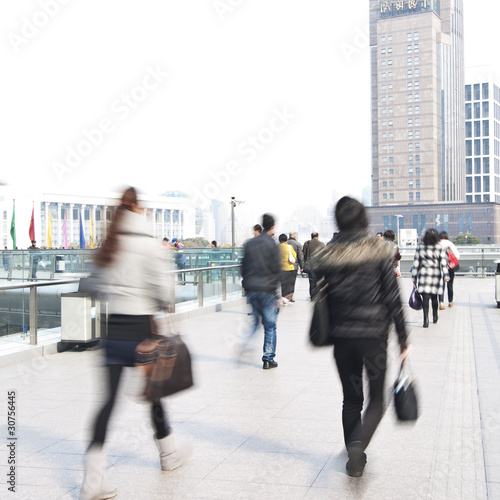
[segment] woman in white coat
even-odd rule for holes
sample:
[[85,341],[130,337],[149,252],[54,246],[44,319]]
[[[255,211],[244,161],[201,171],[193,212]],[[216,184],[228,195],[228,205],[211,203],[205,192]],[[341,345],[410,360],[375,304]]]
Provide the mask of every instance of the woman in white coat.
[[[158,312],[167,310],[173,299],[173,283],[168,271],[167,253],[162,251],[160,243],[147,232],[135,189],[130,187],[123,194],[102,247],[95,257],[100,292],[108,303],[108,327],[107,338],[103,341],[108,383],[108,397],[96,415],[92,431],[92,438],[85,457],[85,476],[80,498],[82,500],[113,498],[117,493],[116,489],[107,484],[105,478],[106,461],[103,451],[109,420],[114,407],[124,367],[134,366],[136,346],[145,339],[152,337],[151,316]],[[172,470],[182,464],[191,454],[190,446],[180,446],[175,443],[162,402],[158,400],[151,404],[151,417],[155,432],[154,436],[160,455],[162,470]]]

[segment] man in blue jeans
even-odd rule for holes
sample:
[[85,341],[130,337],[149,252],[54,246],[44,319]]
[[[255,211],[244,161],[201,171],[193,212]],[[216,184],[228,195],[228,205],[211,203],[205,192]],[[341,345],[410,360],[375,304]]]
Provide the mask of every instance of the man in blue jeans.
[[261,320],[264,327],[263,369],[277,368],[278,364],[274,359],[276,354],[276,326],[279,296],[278,291],[281,265],[279,248],[273,238],[275,221],[272,215],[264,213],[262,221],[263,233],[251,239],[245,244],[241,272],[243,280],[242,284],[246,294],[248,302],[252,308],[253,324],[250,336],[254,335]]

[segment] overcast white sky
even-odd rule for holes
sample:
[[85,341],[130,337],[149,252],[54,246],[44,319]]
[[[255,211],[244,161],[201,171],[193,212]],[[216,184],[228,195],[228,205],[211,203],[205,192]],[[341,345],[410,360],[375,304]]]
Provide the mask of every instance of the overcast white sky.
[[[0,3],[2,77],[0,81],[0,179],[51,192],[103,193],[128,183],[154,195],[173,188],[185,191],[203,201],[213,196],[227,202],[232,195],[258,211],[290,212],[298,205],[317,205],[323,210],[329,203],[333,192],[358,196],[370,182],[370,78],[368,36],[368,1],[300,0],[143,0],[13,0]],[[496,0],[464,0],[465,20],[466,66],[482,66],[499,60],[496,54],[500,3]]]

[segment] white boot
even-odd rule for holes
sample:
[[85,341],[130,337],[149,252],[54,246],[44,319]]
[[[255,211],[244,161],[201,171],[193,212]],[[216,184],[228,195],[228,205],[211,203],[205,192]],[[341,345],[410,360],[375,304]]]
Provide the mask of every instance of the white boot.
[[155,439],[156,444],[160,453],[161,465],[162,470],[168,471],[173,470],[182,465],[192,454],[192,445],[188,443],[176,444],[173,434],[171,434],[161,439]]
[[105,482],[106,462],[106,457],[103,452],[101,446],[93,445],[95,446],[90,447],[85,456],[85,476],[84,481],[80,495],[80,500],[104,500],[112,498],[116,496],[117,492],[116,488],[111,487]]

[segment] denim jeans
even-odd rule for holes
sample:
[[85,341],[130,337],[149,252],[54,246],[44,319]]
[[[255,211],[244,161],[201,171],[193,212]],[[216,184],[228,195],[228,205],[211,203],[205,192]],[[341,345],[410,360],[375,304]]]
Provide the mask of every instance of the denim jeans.
[[247,302],[251,305],[252,309],[253,324],[249,337],[253,336],[257,330],[261,320],[264,328],[264,340],[262,361],[273,361],[276,354],[276,326],[278,309],[277,304],[278,297],[275,293],[257,292],[247,292]]

